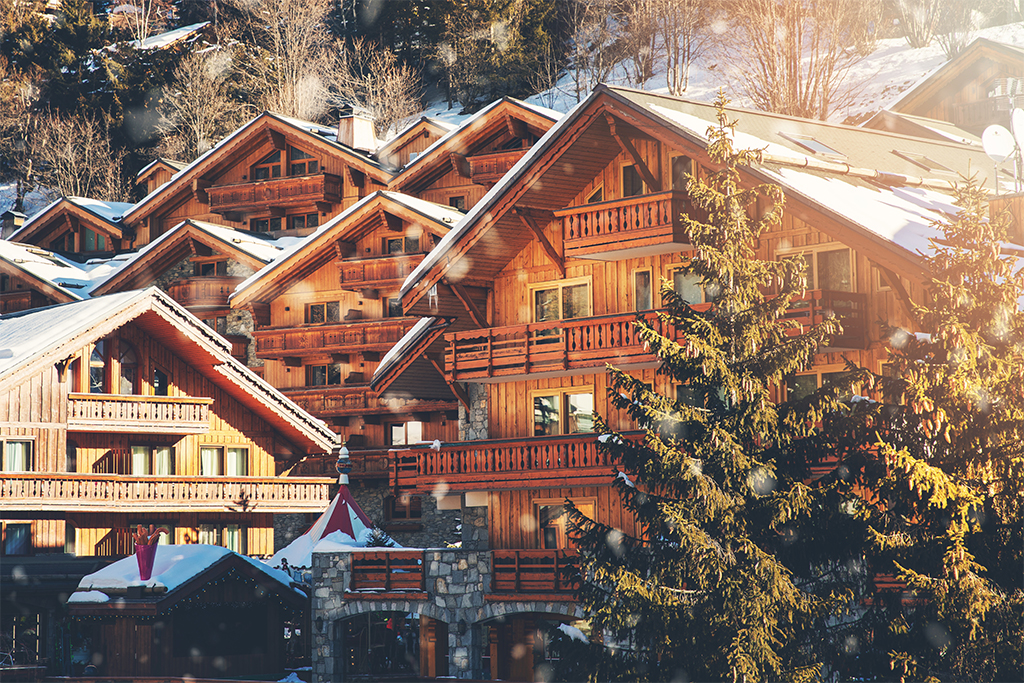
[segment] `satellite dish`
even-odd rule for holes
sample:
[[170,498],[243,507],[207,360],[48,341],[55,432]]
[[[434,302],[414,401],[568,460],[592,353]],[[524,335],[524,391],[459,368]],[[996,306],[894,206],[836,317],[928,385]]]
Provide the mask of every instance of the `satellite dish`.
[[[1015,143],[1013,135],[1005,128],[999,125],[990,125],[984,131],[982,137],[983,147],[988,157],[998,164],[1004,161],[1011,156],[1015,147]],[[1020,122],[1024,125],[1024,119]]]
[[1011,115],[1011,129],[1018,148],[1020,150],[1024,150],[1024,109],[1019,108],[1015,108]]

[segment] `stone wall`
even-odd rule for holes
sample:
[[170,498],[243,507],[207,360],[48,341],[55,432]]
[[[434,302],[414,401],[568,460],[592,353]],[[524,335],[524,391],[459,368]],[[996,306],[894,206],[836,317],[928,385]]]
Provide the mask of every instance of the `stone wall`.
[[[421,548],[436,547],[445,547],[463,539],[458,526],[463,522],[460,510],[446,511],[438,510],[435,497],[427,495],[422,497],[422,527],[421,531],[403,532],[387,532],[400,546]],[[355,480],[349,485],[349,489],[357,503],[376,525],[381,526],[384,522],[384,499],[393,492],[386,481],[363,481]]]
[[274,533],[274,548],[275,552],[285,547],[306,530],[310,524],[306,513],[277,513],[273,515]]
[[459,440],[464,441],[488,439],[487,385],[477,383],[467,383],[466,388],[471,408],[467,410],[465,406],[460,403],[459,408]]
[[462,511],[462,548],[468,550],[483,551],[489,549],[488,512],[488,507],[464,507]]

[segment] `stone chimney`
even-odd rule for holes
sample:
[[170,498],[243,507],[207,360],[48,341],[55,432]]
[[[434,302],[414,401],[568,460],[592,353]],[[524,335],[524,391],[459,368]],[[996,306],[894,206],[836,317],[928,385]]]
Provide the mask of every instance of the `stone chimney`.
[[354,112],[340,116],[338,127],[338,142],[349,147],[369,153],[375,152],[377,148],[377,141],[374,129],[374,121],[368,114],[360,112]]

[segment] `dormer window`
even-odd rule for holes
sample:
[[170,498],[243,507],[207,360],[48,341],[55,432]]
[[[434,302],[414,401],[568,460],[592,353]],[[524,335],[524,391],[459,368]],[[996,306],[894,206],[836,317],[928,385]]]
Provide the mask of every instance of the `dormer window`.
[[384,239],[384,252],[387,254],[399,254],[418,253],[420,250],[420,242],[419,237],[411,236],[410,237],[388,238]]
[[252,174],[253,180],[262,180],[281,177],[281,151],[277,150],[260,161],[253,167]]
[[311,155],[294,147],[289,147],[290,165],[289,175],[294,176],[311,175],[319,172],[319,165],[318,160]]
[[88,252],[101,252],[106,251],[107,244],[105,235],[96,232],[88,228],[82,228],[83,238],[83,251]]

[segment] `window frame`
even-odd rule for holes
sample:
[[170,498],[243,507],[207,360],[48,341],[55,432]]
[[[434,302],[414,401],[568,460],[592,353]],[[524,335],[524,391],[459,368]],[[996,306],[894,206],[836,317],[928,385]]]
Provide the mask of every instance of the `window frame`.
[[[428,422],[421,420],[410,420],[399,422],[389,422],[386,426],[386,436],[390,446],[408,446],[425,443],[429,441],[426,437],[424,427]],[[420,440],[416,441],[410,440],[409,431],[409,425],[414,423],[420,425]],[[404,443],[394,443],[393,429],[400,426],[403,428]]]
[[838,242],[827,242],[822,244],[804,246],[795,248],[777,249],[774,255],[775,260],[805,255],[810,257],[813,282],[807,282],[806,290],[811,291],[824,290],[820,286],[818,272],[818,254],[833,251],[844,251],[848,252],[850,271],[850,290],[826,290],[830,291],[844,291],[848,293],[858,293],[857,260],[856,255],[853,249]]
[[[653,268],[649,267],[643,267],[632,270],[631,278],[632,286],[631,293],[633,309],[636,312],[653,310],[655,308],[654,303],[655,292],[654,285]],[[641,308],[637,299],[637,274],[646,273],[648,280],[648,306]]]
[[[344,363],[338,362],[326,362],[322,363],[310,363],[303,366],[305,375],[304,382],[304,387],[319,387],[340,386],[344,385],[345,381]],[[324,383],[311,383],[311,373],[319,368],[323,368]],[[336,369],[337,375],[337,382],[331,382],[332,372],[332,368]]]
[[[340,301],[333,300],[306,304],[304,318],[304,324],[309,325],[316,325],[339,324],[343,322],[341,312],[342,306]],[[313,310],[318,308],[322,308],[322,312],[323,320],[315,323],[312,319]],[[332,304],[336,309],[336,317],[332,320],[329,314]]]
[[[2,461],[0,461],[0,471],[7,473],[30,473],[35,472],[36,437],[32,436],[22,436],[6,436],[0,439],[0,444],[2,444]],[[9,465],[9,460],[10,456],[8,450],[9,446],[16,443],[28,445],[27,463],[21,469],[12,469]]]
[[686,182],[680,187],[675,186],[677,178],[674,167],[676,159],[684,159],[690,164],[686,175],[695,176],[695,170],[696,164],[694,160],[691,156],[684,154],[674,154],[670,156],[668,165],[670,176],[670,189],[676,191],[686,191]]
[[[559,550],[564,550],[573,548],[566,529],[564,508],[562,513],[550,521],[549,525],[543,524],[541,514],[543,508],[552,507],[550,508],[564,507],[566,497],[560,498],[539,498],[533,500],[533,516],[536,526],[536,541],[538,549]],[[589,515],[592,519],[596,517],[597,507],[597,498],[593,496],[570,497],[574,505],[584,514],[588,514],[584,508],[590,507]],[[548,548],[545,536],[545,529],[554,529],[556,536],[556,548]]]
[[[34,555],[34,549],[32,529],[32,522],[28,522],[20,521],[6,521],[2,523],[3,531],[3,538],[0,544],[0,555],[7,557],[25,557]],[[9,548],[10,538],[9,534],[12,527],[25,530],[27,526],[26,541],[26,547],[24,552],[20,552],[10,553]]]
[[[816,390],[821,388],[824,376],[845,372],[846,368],[843,364],[832,364],[815,365],[808,369],[795,373],[784,378],[781,390],[785,392],[784,397],[785,401],[790,401],[790,388],[789,383],[791,378],[800,377],[808,377],[812,376],[816,377]],[[856,384],[851,390],[855,393],[859,392]]]
[[[590,384],[572,387],[560,387],[541,389],[532,389],[527,392],[527,410],[531,417],[531,436],[538,437],[566,436],[580,434],[590,434],[594,433],[593,429],[586,431],[567,431],[569,411],[569,396],[582,395],[589,395],[593,404],[593,410],[590,417],[592,421],[597,408],[595,386]],[[557,422],[559,429],[558,433],[546,434],[537,433],[536,408],[536,399],[542,397],[553,397],[558,396],[558,417]]]
[[[542,322],[554,322],[558,320],[576,320],[594,316],[592,276],[581,277],[532,283],[528,285],[528,291],[530,311],[530,324],[538,324]],[[587,288],[588,314],[574,318],[567,318],[563,317],[564,307],[564,299],[562,293],[564,289],[581,285],[585,284]],[[555,288],[559,289],[559,318],[549,321],[536,321],[536,292]]]
[[[130,454],[130,463],[131,476],[174,476],[176,471],[176,450],[173,445],[157,444],[134,443],[129,446]],[[156,450],[167,449],[169,457],[170,472],[154,474],[157,462],[156,457]],[[140,474],[135,471],[136,455],[136,449],[143,449],[147,449],[147,472]]]
[[[671,282],[675,291],[675,276],[676,272],[689,265],[689,261],[684,262],[679,262],[671,263],[665,266],[665,278]],[[713,303],[713,299],[708,296],[707,290],[704,285],[695,285],[700,288],[701,296],[701,301],[688,304],[694,306],[709,304]]]
[[604,189],[603,182],[586,194],[583,204],[586,205],[595,204],[604,201]]
[[[650,191],[640,172],[636,167],[637,165],[631,160],[621,162],[620,166],[619,177],[621,198],[626,199],[643,196],[650,193]],[[640,182],[640,191],[629,194],[626,193],[626,175],[627,169],[632,169],[636,175]]]

